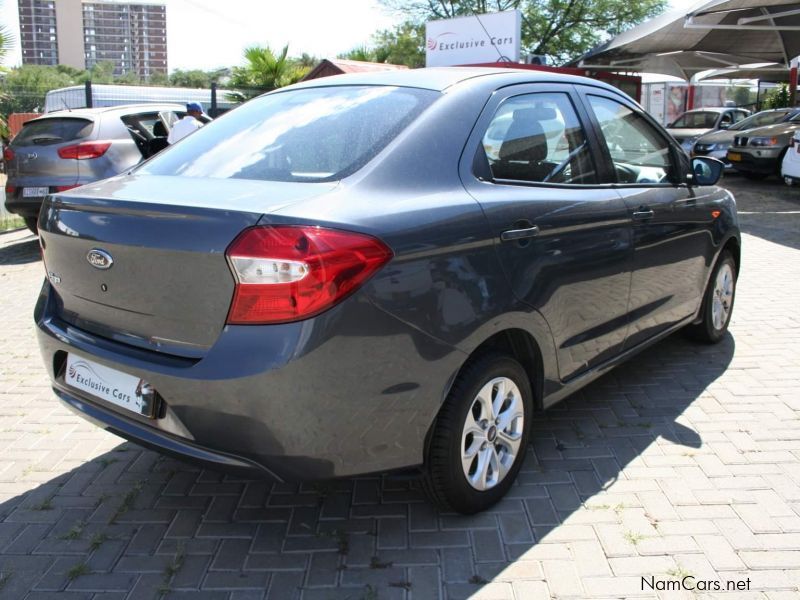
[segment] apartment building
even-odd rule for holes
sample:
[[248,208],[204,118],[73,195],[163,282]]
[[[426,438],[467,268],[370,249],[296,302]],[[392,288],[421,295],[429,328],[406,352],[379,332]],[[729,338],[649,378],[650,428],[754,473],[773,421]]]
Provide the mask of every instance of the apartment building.
[[99,62],[111,61],[116,75],[134,73],[146,81],[155,73],[167,73],[168,67],[167,52],[166,5],[149,2],[120,2],[112,0],[18,0],[23,64],[57,65],[63,64],[82,69],[90,68]]

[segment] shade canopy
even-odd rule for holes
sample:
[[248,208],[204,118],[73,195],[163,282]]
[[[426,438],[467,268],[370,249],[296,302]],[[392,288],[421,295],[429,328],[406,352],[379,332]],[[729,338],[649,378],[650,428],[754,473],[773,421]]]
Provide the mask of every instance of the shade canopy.
[[680,10],[666,13],[629,30],[592,50],[574,62],[575,66],[621,71],[641,71],[676,75],[686,79],[703,70],[757,63],[775,63],[788,66],[792,58],[800,54],[800,0],[789,1],[773,0],[713,0],[700,3],[688,11]]
[[706,72],[698,79],[702,81],[726,79],[758,79],[765,82],[790,82],[790,69],[782,65],[773,65],[771,66],[761,66],[754,68],[742,67],[744,68],[722,69]]

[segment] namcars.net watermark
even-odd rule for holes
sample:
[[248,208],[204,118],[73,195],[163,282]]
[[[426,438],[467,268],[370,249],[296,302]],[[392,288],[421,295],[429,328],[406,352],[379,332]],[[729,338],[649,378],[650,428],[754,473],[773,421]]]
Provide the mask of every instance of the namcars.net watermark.
[[716,580],[704,580],[690,574],[679,577],[673,577],[665,579],[660,579],[654,576],[641,576],[641,589],[652,591],[728,592],[737,591],[749,591],[751,582],[750,578],[742,580],[730,580],[726,581]]

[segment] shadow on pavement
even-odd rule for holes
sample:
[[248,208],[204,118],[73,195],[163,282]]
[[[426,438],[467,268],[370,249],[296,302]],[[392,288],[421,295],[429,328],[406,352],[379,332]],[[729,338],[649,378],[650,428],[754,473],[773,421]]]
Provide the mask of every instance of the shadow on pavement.
[[[414,479],[370,477],[297,485],[241,479],[193,467],[127,443],[0,505],[0,598],[25,598],[28,591],[72,591],[75,598],[88,598],[100,591],[130,592],[129,598],[217,598],[262,597],[311,599],[438,598],[467,598],[520,559],[563,558],[563,547],[550,542],[569,540],[576,525],[566,523],[579,507],[586,506],[615,520],[615,503],[624,501],[624,494],[602,494],[618,479],[636,485],[637,458],[658,439],[660,459],[684,456],[703,444],[683,414],[728,367],[736,346],[730,334],[717,346],[696,345],[676,334],[541,415],[536,419],[533,440],[518,480],[507,497],[491,511],[470,517],[441,513],[429,506]],[[680,494],[681,478],[668,480]]]
[[800,186],[786,186],[780,178],[772,177],[762,180],[749,180],[741,176],[734,175],[725,177],[720,184],[729,189],[736,197],[741,229],[745,233],[751,234],[766,240],[800,250]]
[[[7,265],[15,265],[26,264],[40,260],[41,256],[38,239],[35,235],[31,234],[19,239],[10,240],[6,241],[2,235],[0,235],[0,264]],[[18,232],[10,232],[8,235],[12,233],[19,235]]]

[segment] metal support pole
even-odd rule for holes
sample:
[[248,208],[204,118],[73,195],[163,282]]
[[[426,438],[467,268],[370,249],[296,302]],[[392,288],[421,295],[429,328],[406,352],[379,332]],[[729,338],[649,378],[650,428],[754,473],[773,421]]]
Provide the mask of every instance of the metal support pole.
[[217,95],[217,83],[212,81],[211,86],[211,95],[210,116],[216,119],[218,110]]
[[93,108],[92,87],[92,83],[90,80],[85,82],[85,104],[86,108]]

